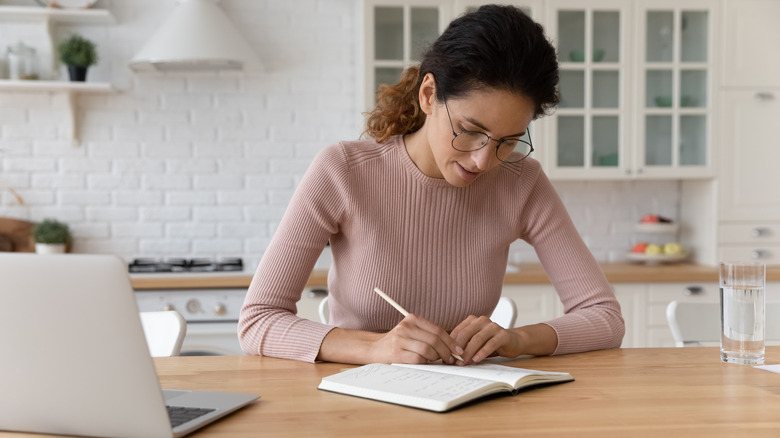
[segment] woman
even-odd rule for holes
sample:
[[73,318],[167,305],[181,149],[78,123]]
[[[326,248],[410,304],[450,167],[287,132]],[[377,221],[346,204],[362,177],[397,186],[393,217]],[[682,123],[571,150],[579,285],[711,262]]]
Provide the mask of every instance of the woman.
[[[246,353],[310,361],[317,360],[359,364],[375,362],[427,363],[439,360],[458,365],[477,363],[489,356],[547,355],[619,347],[625,330],[619,306],[602,272],[577,232],[554,189],[530,154],[529,124],[558,103],[556,54],[540,27],[517,8],[490,5],[454,20],[426,53],[420,66],[407,69],[398,85],[381,90],[376,109],[369,115],[367,133],[373,139],[332,145],[318,155],[301,182],[249,288],[239,324],[239,338]],[[552,321],[505,330],[488,319],[500,296],[510,244],[519,238],[533,245],[564,305],[565,315]],[[333,260],[328,279],[331,326],[296,317],[296,304],[320,252],[330,240]],[[377,286],[411,312],[406,318],[373,292]]]

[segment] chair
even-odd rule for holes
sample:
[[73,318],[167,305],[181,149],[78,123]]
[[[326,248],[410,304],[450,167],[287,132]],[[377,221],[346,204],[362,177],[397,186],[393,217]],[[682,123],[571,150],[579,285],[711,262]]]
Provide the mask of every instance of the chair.
[[[515,322],[517,315],[516,305],[512,299],[508,297],[502,296],[490,317],[492,321],[504,328],[510,328],[514,327]],[[329,320],[329,316],[328,297],[326,296],[320,303],[318,309],[320,320],[323,324],[327,324]]]
[[140,317],[151,356],[158,357],[178,356],[180,352],[186,332],[186,322],[182,316],[176,311],[150,311],[148,312],[140,312]]
[[[721,335],[720,304],[716,302],[689,302],[671,301],[666,310],[667,321],[677,347],[702,346],[708,345],[715,346],[719,345]],[[776,344],[780,342],[780,302],[767,302],[765,310],[765,339],[767,344]]]

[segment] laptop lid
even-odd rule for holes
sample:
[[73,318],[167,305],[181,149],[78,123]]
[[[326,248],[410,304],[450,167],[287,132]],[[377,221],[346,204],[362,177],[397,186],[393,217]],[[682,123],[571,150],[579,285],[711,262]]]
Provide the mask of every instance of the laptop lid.
[[[152,359],[147,346],[125,263],[115,256],[97,255],[44,255],[0,252],[0,344],[4,350],[0,358],[0,430],[92,436],[168,438],[174,436]],[[219,400],[212,400],[221,410],[207,416],[211,422],[258,397],[250,394],[231,394],[234,403],[228,406]],[[181,426],[176,436],[196,430],[196,425],[187,423]],[[168,395],[186,403],[187,395],[198,391]]]

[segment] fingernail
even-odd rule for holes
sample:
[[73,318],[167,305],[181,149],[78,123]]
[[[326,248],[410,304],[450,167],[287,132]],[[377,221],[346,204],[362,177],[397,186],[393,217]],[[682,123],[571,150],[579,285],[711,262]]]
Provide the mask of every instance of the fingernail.
[[464,351],[460,346],[456,346],[456,353],[460,355],[461,355],[465,352]]
[[456,363],[456,365],[461,366],[462,366],[466,363],[464,361],[460,360],[459,359]]
[[472,358],[472,362],[474,363],[478,363],[480,362],[482,358],[480,356],[476,355]]

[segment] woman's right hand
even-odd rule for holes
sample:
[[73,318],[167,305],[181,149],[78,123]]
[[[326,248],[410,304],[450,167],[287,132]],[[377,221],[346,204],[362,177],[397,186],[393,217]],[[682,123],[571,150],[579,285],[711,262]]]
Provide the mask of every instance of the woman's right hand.
[[370,352],[371,362],[424,364],[441,360],[445,363],[452,364],[457,360],[453,358],[453,353],[462,355],[463,351],[447,332],[431,322],[417,315],[409,314],[390,331],[384,334],[373,344]]

